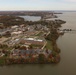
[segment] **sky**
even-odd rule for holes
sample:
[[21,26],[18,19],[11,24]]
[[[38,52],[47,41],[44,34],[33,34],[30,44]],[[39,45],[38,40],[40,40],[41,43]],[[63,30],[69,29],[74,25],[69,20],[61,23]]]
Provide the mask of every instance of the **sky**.
[[0,0],[0,10],[76,10],[76,0]]

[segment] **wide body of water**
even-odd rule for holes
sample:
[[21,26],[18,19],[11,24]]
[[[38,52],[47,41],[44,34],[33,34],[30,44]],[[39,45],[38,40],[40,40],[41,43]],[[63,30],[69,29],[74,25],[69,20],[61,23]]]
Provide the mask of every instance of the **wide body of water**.
[[[58,46],[61,50],[60,56],[61,54],[61,59],[60,63],[56,64],[57,65],[52,64],[48,65],[50,64],[46,65],[33,65],[35,64],[31,65],[27,64],[23,65],[16,65],[8,66],[0,67],[0,75],[76,75],[76,33],[73,33],[69,32],[71,33],[66,33],[62,36],[58,38],[57,42]],[[57,16],[59,16],[59,20],[60,19],[67,21],[67,23],[62,25],[62,29],[67,28],[76,29],[76,12],[64,12],[64,13]]]

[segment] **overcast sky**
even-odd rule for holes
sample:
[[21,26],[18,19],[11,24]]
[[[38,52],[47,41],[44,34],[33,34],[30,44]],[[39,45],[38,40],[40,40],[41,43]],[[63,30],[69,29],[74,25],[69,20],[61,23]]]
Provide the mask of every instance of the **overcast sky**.
[[0,0],[0,10],[76,10],[76,0]]

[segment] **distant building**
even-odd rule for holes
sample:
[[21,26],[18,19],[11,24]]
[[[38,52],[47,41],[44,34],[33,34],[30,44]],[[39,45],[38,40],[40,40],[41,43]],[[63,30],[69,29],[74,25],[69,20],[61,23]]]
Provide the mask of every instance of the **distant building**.
[[16,25],[11,27],[12,29],[17,28],[19,27]]
[[22,31],[17,31],[19,32],[12,32],[11,35],[17,35],[22,33]]
[[22,40],[21,39],[20,43],[26,44],[30,45],[29,44],[33,45],[37,45],[43,47],[45,45],[45,41],[40,39],[30,38],[26,38]]
[[0,23],[0,25],[3,25],[3,23]]

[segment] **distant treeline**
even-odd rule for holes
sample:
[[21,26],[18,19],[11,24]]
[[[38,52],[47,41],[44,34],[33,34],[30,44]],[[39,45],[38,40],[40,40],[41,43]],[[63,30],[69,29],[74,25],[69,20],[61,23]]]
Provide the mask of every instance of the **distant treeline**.
[[14,25],[19,25],[25,22],[23,18],[16,16],[0,16],[0,28],[3,27],[1,28],[8,27]]
[[0,11],[0,15],[34,15],[32,16],[36,15],[34,16],[40,16],[44,14],[50,14],[54,12],[51,11]]
[[19,25],[23,24],[28,25],[37,25],[35,24],[47,25],[49,28],[49,24],[52,25],[56,25],[54,24],[58,25],[64,23],[66,21],[58,20],[52,21],[42,20],[31,22],[33,21],[25,21],[24,18],[18,16],[4,15],[2,16],[0,16],[0,28],[5,28],[15,25]]

